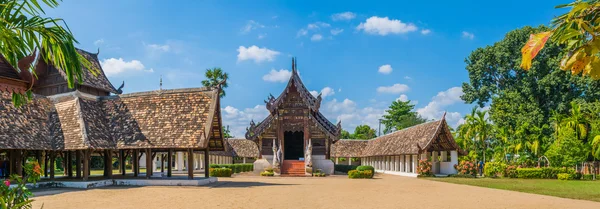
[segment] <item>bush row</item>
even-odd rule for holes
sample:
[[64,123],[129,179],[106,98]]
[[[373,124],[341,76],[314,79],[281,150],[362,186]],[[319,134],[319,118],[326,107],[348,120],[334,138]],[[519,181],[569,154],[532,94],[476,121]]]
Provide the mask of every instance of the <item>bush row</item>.
[[358,171],[370,171],[370,177],[368,178],[373,178],[374,174],[375,174],[375,170],[373,166],[359,166],[355,169]]
[[345,173],[349,173],[347,172],[351,170],[356,170],[358,166],[356,165],[341,165],[338,164],[334,165],[335,172],[336,171]]
[[232,169],[228,168],[209,168],[209,176],[214,177],[231,177],[232,173]]
[[228,168],[232,170],[234,174],[235,173],[248,172],[253,170],[253,164],[210,164],[209,168]]
[[365,170],[361,171],[357,170],[352,170],[348,172],[348,177],[353,179],[362,178],[372,178],[373,174],[374,173],[370,170]]
[[525,178],[529,179],[533,178],[540,179],[557,179],[559,173],[565,173],[570,175],[574,175],[573,178],[578,179],[582,177],[576,178],[577,174],[574,169],[566,168],[558,168],[546,167],[544,168],[517,168],[516,170],[518,179],[519,178]]

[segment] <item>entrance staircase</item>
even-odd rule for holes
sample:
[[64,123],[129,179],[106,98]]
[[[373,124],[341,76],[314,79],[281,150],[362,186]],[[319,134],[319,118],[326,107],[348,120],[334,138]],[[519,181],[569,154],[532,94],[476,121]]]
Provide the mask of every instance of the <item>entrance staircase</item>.
[[284,160],[282,166],[281,173],[282,175],[291,176],[305,176],[305,166],[304,161],[296,160]]

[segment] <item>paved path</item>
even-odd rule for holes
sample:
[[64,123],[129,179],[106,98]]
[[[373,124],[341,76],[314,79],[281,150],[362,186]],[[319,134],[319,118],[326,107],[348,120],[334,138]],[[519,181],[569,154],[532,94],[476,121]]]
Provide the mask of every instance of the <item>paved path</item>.
[[34,208],[39,208],[43,202],[45,209],[60,208],[212,208],[372,208],[474,208],[600,208],[600,202],[585,201],[485,188],[388,175],[379,175],[374,179],[348,179],[343,176],[334,176],[322,178],[294,177],[277,177],[239,176],[232,178],[220,178],[219,182],[207,187],[114,187],[86,190],[58,190],[36,192],[41,196],[35,197]]

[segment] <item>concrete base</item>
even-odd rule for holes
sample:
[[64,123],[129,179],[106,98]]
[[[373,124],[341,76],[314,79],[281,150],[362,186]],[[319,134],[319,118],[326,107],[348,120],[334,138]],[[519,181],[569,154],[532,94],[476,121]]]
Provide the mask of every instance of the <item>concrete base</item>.
[[218,181],[216,177],[210,177],[208,178],[200,178],[191,180],[185,179],[110,179],[106,180],[86,181],[63,181],[43,182],[39,182],[35,185],[31,184],[27,184],[27,187],[32,188],[71,188],[86,189],[110,186],[178,186],[200,186],[210,184]]
[[272,166],[272,165],[267,159],[263,158],[264,159],[259,159],[254,162],[253,165],[253,173],[258,174],[259,174],[265,170],[265,169],[273,167]]
[[313,172],[317,170],[315,169],[319,169],[322,170],[325,174],[330,175],[332,175],[334,172],[334,164],[331,160],[327,159],[313,159]]
[[375,170],[376,173],[379,173],[388,174],[401,176],[412,177],[416,177],[419,175],[416,173],[409,173],[403,172],[391,171],[379,170]]

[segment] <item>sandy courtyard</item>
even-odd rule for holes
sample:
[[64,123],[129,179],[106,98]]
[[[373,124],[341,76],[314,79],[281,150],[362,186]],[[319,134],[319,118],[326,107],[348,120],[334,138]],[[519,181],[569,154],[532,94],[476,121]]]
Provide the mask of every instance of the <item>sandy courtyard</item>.
[[161,208],[286,208],[438,208],[596,208],[600,208],[600,203],[596,202],[577,200],[485,188],[388,175],[379,175],[370,180],[348,179],[344,176],[334,176],[322,178],[287,177],[275,177],[269,178],[253,176],[238,176],[234,178],[221,178],[218,183],[204,187],[114,187],[86,190],[63,190],[57,189],[37,192],[33,208],[39,208],[43,203],[45,209],[62,208]]

